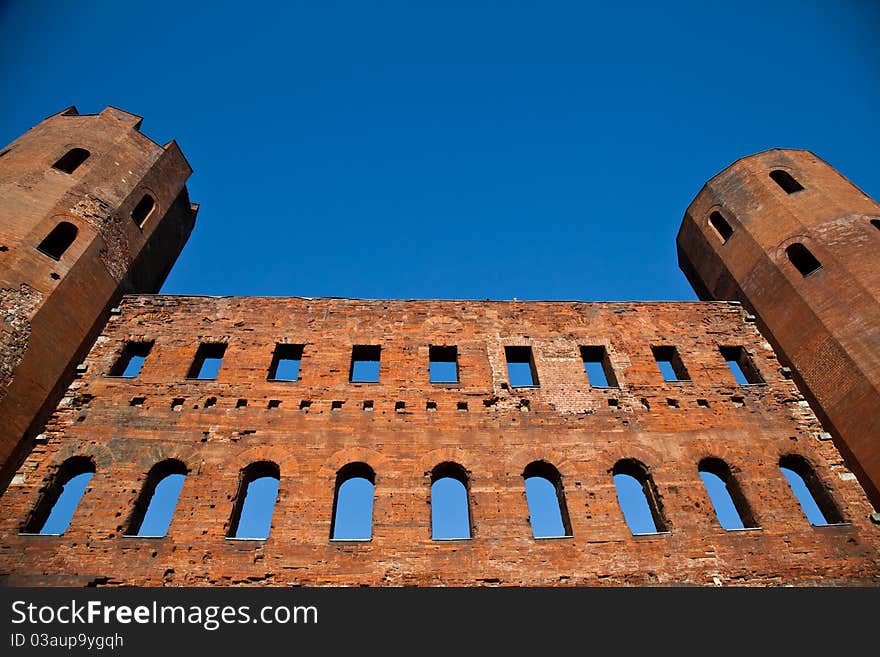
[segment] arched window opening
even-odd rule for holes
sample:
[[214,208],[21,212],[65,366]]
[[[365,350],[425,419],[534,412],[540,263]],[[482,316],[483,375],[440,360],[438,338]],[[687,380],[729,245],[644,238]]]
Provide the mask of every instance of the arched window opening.
[[54,163],[52,167],[65,173],[70,174],[74,172],[91,154],[88,150],[81,148],[73,148]]
[[803,191],[804,187],[786,171],[782,170],[775,170],[770,172],[769,176],[775,182],[788,194],[792,194],[799,191]]
[[710,213],[709,222],[723,243],[725,243],[729,240],[733,233],[733,229],[724,217],[717,211]]
[[152,212],[155,206],[155,201],[149,194],[145,194],[131,212],[131,217],[138,227],[142,228]]
[[228,537],[232,538],[262,540],[269,536],[274,508],[279,486],[280,470],[278,464],[262,461],[251,464],[242,470],[241,479],[233,510]]
[[177,502],[188,471],[183,463],[175,459],[169,459],[154,465],[150,470],[134,506],[126,535],[155,537],[166,536]]
[[436,540],[467,539],[471,538],[471,523],[468,494],[468,477],[464,468],[457,463],[445,462],[436,466],[431,473],[431,492],[432,538]]
[[803,277],[805,277],[820,269],[822,266],[815,256],[802,243],[793,243],[786,248],[786,255],[790,261]]
[[375,481],[375,473],[367,463],[355,462],[345,466],[338,471],[335,486],[333,513],[331,521],[331,540],[370,540],[372,536],[372,516]]
[[880,230],[880,219],[871,219],[870,222],[873,227],[879,230]]
[[787,455],[780,458],[779,465],[780,469],[787,480],[805,515],[812,525],[819,526],[842,523],[843,519],[839,510],[828,492],[806,459],[798,455]]
[[715,510],[717,518],[723,529],[730,530],[753,528],[758,527],[749,506],[740,488],[728,465],[721,459],[710,457],[700,461],[698,465],[698,471]]
[[90,457],[76,456],[65,461],[53,476],[50,484],[42,493],[23,530],[28,533],[50,534],[62,534],[66,532],[77,507],[86,489],[96,470],[94,461]]
[[561,475],[555,467],[545,461],[536,461],[526,466],[523,472],[530,521],[534,538],[556,538],[573,536],[563,489]]
[[646,467],[641,463],[633,459],[624,459],[616,463],[612,470],[613,478],[617,492],[618,502],[632,534],[636,535],[643,534],[661,533],[666,531],[666,524],[662,514],[662,510],[657,491]]
[[42,253],[56,260],[60,260],[65,251],[69,248],[77,236],[78,230],[76,226],[68,222],[60,222],[41,242],[36,248]]

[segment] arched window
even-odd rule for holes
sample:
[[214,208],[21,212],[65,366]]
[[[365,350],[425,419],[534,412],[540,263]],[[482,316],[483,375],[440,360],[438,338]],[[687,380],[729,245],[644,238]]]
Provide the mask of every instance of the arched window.
[[62,221],[46,236],[36,248],[42,253],[56,260],[60,260],[65,251],[69,248],[77,236],[78,230],[76,226],[68,222]]
[[632,534],[643,534],[660,533],[666,531],[666,524],[663,516],[658,494],[646,467],[638,461],[633,459],[624,459],[616,463],[612,470],[613,478],[617,491],[618,502]]
[[468,477],[464,468],[456,463],[446,462],[436,465],[431,474],[432,539],[471,539],[471,523],[468,494]]
[[717,211],[710,213],[709,220],[710,224],[718,235],[722,242],[722,243],[726,243],[733,234],[733,229],[724,217]]
[[811,524],[817,526],[842,523],[843,519],[835,503],[806,459],[798,455],[787,455],[780,458],[779,465],[780,469],[787,480],[804,513]]
[[261,461],[251,464],[242,470],[240,483],[233,510],[228,537],[232,538],[261,540],[268,538],[280,479],[280,468],[276,463]]
[[820,269],[822,265],[810,251],[807,247],[800,243],[793,243],[786,248],[786,255],[790,261],[803,277],[805,277]]
[[155,201],[149,194],[145,194],[131,212],[131,217],[138,227],[142,228],[152,212],[155,206]]
[[709,496],[720,524],[726,530],[753,528],[757,526],[748,504],[735,478],[732,474],[728,465],[721,459],[710,457],[701,460],[698,465],[698,471]]
[[73,148],[64,155],[51,166],[56,169],[68,174],[72,173],[91,155],[88,150],[81,148]]
[[556,538],[572,536],[572,532],[563,489],[561,475],[555,467],[546,461],[535,461],[526,466],[522,474],[524,480],[530,521],[534,538]]
[[780,186],[786,193],[791,194],[802,190],[805,188],[787,172],[783,170],[774,170],[769,173],[770,178]]
[[49,485],[42,493],[25,526],[25,532],[44,534],[63,534],[67,529],[80,500],[96,470],[94,461],[90,457],[76,456],[67,460],[58,468]]
[[179,495],[188,471],[183,463],[175,459],[169,459],[154,465],[150,470],[134,507],[129,523],[127,535],[140,536],[165,536],[172,519]]
[[367,463],[355,462],[346,465],[338,471],[335,486],[333,513],[331,521],[331,540],[370,540],[372,535],[372,515],[375,480],[375,473]]

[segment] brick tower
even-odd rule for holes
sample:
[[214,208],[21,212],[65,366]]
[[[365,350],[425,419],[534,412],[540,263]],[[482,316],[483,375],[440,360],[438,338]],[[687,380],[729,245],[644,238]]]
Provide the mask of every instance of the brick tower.
[[190,204],[185,184],[192,170],[175,142],[160,146],[139,132],[141,118],[110,106],[97,115],[81,115],[72,107],[48,118],[0,151],[0,317],[3,321],[0,336],[0,441],[0,493],[6,489],[13,472],[37,440],[45,422],[71,380],[75,368],[105,324],[110,310],[126,292],[157,292],[193,229],[198,205]]
[[710,180],[688,207],[677,240],[680,266],[701,299],[738,300],[755,315],[760,327],[830,433],[849,466],[858,477],[876,508],[880,508],[880,271],[876,265],[880,246],[880,206],[823,160],[808,151],[773,149],[739,160]]

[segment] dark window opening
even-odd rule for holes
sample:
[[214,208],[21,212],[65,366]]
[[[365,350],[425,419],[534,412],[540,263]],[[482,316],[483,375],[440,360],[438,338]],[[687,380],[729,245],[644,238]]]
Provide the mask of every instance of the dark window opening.
[[372,516],[375,481],[375,474],[372,468],[364,462],[349,463],[337,472],[334,496],[333,513],[331,521],[331,540],[370,540],[372,533]]
[[457,355],[457,346],[429,346],[429,361],[430,383],[459,383],[459,377]]
[[733,233],[733,229],[724,217],[718,212],[716,211],[711,213],[709,218],[710,224],[714,229],[724,244],[729,240]]
[[185,398],[173,398],[171,404],[171,410],[177,412],[181,411],[185,402]]
[[126,535],[135,536],[161,537],[167,534],[181,490],[188,472],[187,466],[175,459],[169,459],[154,465],[148,473],[140,494],[135,503],[128,525]]
[[204,403],[204,408],[209,408],[215,406],[217,402],[217,398],[215,397],[207,397]]
[[299,380],[300,367],[304,349],[304,345],[286,344],[277,344],[275,350],[268,373],[268,380],[275,381],[295,381]]
[[437,403],[434,401],[427,401],[426,404],[426,410],[429,411],[436,411],[437,409]]
[[335,401],[331,401],[331,410],[337,411],[342,410],[344,403],[344,401],[340,400],[333,400]]
[[690,376],[675,346],[652,346],[652,352],[665,381],[691,381]]
[[761,384],[765,382],[745,349],[741,346],[729,347],[721,346],[719,349],[737,383],[741,385],[754,384]]
[[458,411],[467,412],[469,409],[468,404],[469,403],[461,401],[463,402],[457,402],[457,403],[456,407]]
[[379,382],[381,346],[377,345],[355,345],[352,350],[352,357],[350,371],[350,382]]
[[469,482],[467,473],[461,465],[449,461],[436,466],[431,473],[431,491],[430,495],[432,534],[432,539],[471,539],[471,522],[468,489]]
[[545,461],[536,461],[526,466],[522,475],[525,481],[526,495],[530,521],[534,538],[557,538],[573,536],[560,473],[554,466]]
[[793,243],[786,248],[786,255],[790,261],[804,278],[818,270],[823,266],[812,253],[802,243]]
[[149,194],[145,194],[132,211],[131,216],[132,220],[141,228],[143,227],[155,207],[155,201]]
[[78,233],[77,227],[69,222],[60,222],[40,243],[36,248],[42,253],[55,260],[59,260],[75,239]]
[[400,413],[405,412],[406,407],[406,403],[403,401],[399,401],[395,402],[395,411]]
[[235,408],[242,408],[247,407],[248,403],[248,399],[238,399],[236,402]]
[[528,346],[506,346],[505,351],[510,387],[536,387],[539,385],[537,373],[533,355],[532,347]]
[[131,398],[129,405],[133,407],[143,406],[147,397],[139,396]]
[[233,509],[228,537],[261,540],[268,538],[270,532],[273,512],[278,492],[280,477],[280,467],[276,464],[265,460],[251,464],[242,470],[240,482]]
[[81,148],[73,148],[64,155],[52,165],[52,167],[63,172],[70,174],[74,172],[91,154],[88,150]]
[[57,469],[48,486],[43,489],[36,505],[26,522],[24,531],[28,533],[51,534],[62,534],[66,532],[78,505],[89,483],[96,471],[95,463],[90,457],[77,456],[68,459]]
[[312,401],[308,400],[301,400],[300,403],[299,407],[301,411],[303,411],[308,412],[308,411],[312,404]]
[[211,380],[216,379],[218,374],[227,345],[224,343],[201,343],[197,351],[196,355],[190,368],[187,374],[187,378],[192,379]]
[[631,533],[635,535],[666,532],[666,526],[658,493],[651,477],[643,464],[633,459],[624,459],[616,463],[612,470],[619,504]]
[[139,374],[145,360],[153,346],[154,342],[136,341],[129,341],[125,345],[120,356],[110,369],[109,376],[129,378],[136,378]]
[[769,173],[770,178],[775,182],[788,194],[792,194],[799,191],[802,191],[804,188],[798,181],[787,172],[783,170],[774,170]]
[[798,455],[787,455],[780,458],[779,467],[786,478],[806,517],[812,525],[819,526],[842,523],[843,518],[835,503],[809,463],[802,457]]
[[279,408],[281,404],[281,400],[273,399],[269,399],[267,405],[267,409],[274,409]]
[[750,508],[739,486],[728,465],[721,459],[711,457],[702,459],[698,465],[698,471],[714,508],[717,518],[723,529],[728,530],[754,528],[758,526],[753,516]]
[[581,346],[580,349],[581,356],[590,386],[598,388],[617,388],[619,385],[607,351],[606,346]]
[[870,222],[873,227],[879,230],[880,230],[880,219],[871,219]]

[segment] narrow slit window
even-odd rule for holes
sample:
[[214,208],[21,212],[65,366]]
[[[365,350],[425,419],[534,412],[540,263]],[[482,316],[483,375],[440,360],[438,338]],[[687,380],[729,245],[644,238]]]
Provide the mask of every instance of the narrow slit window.
[[837,506],[809,463],[803,457],[796,455],[788,455],[782,457],[779,462],[780,469],[788,482],[804,513],[810,523],[815,526],[820,526],[843,523],[843,519]]
[[199,347],[189,371],[186,377],[190,379],[211,380],[216,379],[224,356],[227,345],[224,343],[202,343]]
[[352,350],[352,355],[350,371],[350,381],[358,383],[373,383],[379,381],[380,371],[381,345],[355,345]]
[[666,531],[666,524],[663,518],[658,494],[646,467],[638,461],[631,459],[624,459],[616,463],[612,471],[619,504],[631,533],[635,535],[661,533]]
[[675,346],[652,346],[652,351],[661,373],[665,381],[675,382],[676,381],[691,381],[690,376]]
[[792,194],[803,190],[805,188],[790,174],[783,170],[775,170],[770,172],[769,176],[774,182],[788,194]]
[[299,380],[300,367],[304,349],[304,345],[284,344],[277,344],[275,350],[268,374],[268,380],[275,381],[295,381]]
[[81,148],[72,148],[51,166],[55,169],[63,172],[69,174],[73,173],[79,166],[83,164],[90,155],[88,150]]
[[109,376],[127,378],[135,378],[139,375],[145,361],[153,346],[154,342],[138,341],[129,341],[125,345],[120,356],[114,364],[109,372]]
[[709,222],[723,243],[725,243],[729,240],[733,233],[733,229],[724,217],[717,211],[710,213]]
[[592,387],[599,388],[617,388],[619,385],[606,348],[605,346],[581,346],[580,351],[586,374],[589,382]]
[[273,513],[279,487],[280,469],[278,465],[271,462],[263,461],[250,464],[243,470],[230,524],[228,536],[232,538],[262,540],[267,539],[270,533]]
[[345,465],[337,474],[334,497],[333,514],[331,521],[331,540],[370,540],[372,535],[372,517],[375,481],[375,472],[365,463],[356,462]]
[[66,532],[79,503],[96,470],[94,461],[87,457],[77,456],[67,460],[58,468],[49,485],[42,493],[25,526],[25,532],[53,535],[62,534]]
[[764,383],[762,376],[746,351],[742,346],[721,346],[719,349],[737,383],[741,385],[758,384]]
[[142,228],[153,211],[155,207],[155,202],[152,196],[146,193],[131,212],[131,217],[138,227]]
[[431,474],[431,504],[432,540],[471,539],[471,522],[468,495],[468,476],[463,467],[456,463],[446,462],[435,467]]
[[536,387],[539,385],[536,367],[534,360],[532,347],[528,346],[505,346],[505,352],[509,381],[511,387]]
[[169,459],[153,466],[148,473],[140,494],[135,503],[129,523],[127,534],[133,536],[161,537],[167,534],[181,490],[188,472],[186,465],[175,459]]
[[554,466],[544,461],[535,461],[524,468],[523,475],[530,521],[534,538],[559,538],[573,536],[560,473]]
[[870,224],[875,228],[879,230],[880,230],[880,219],[870,219]]
[[806,277],[811,274],[822,268],[821,264],[815,256],[810,251],[807,247],[800,243],[793,243],[786,248],[786,254],[789,260],[802,276]]
[[748,504],[738,484],[729,467],[723,460],[711,457],[701,460],[698,466],[698,471],[714,508],[718,520],[724,530],[732,530],[758,527]]
[[40,243],[36,248],[42,253],[55,260],[59,260],[65,252],[73,243],[78,233],[77,227],[69,222],[59,222],[53,229]]
[[459,379],[458,364],[458,355],[456,346],[437,346],[433,345],[429,347],[429,361],[430,383],[458,383]]

